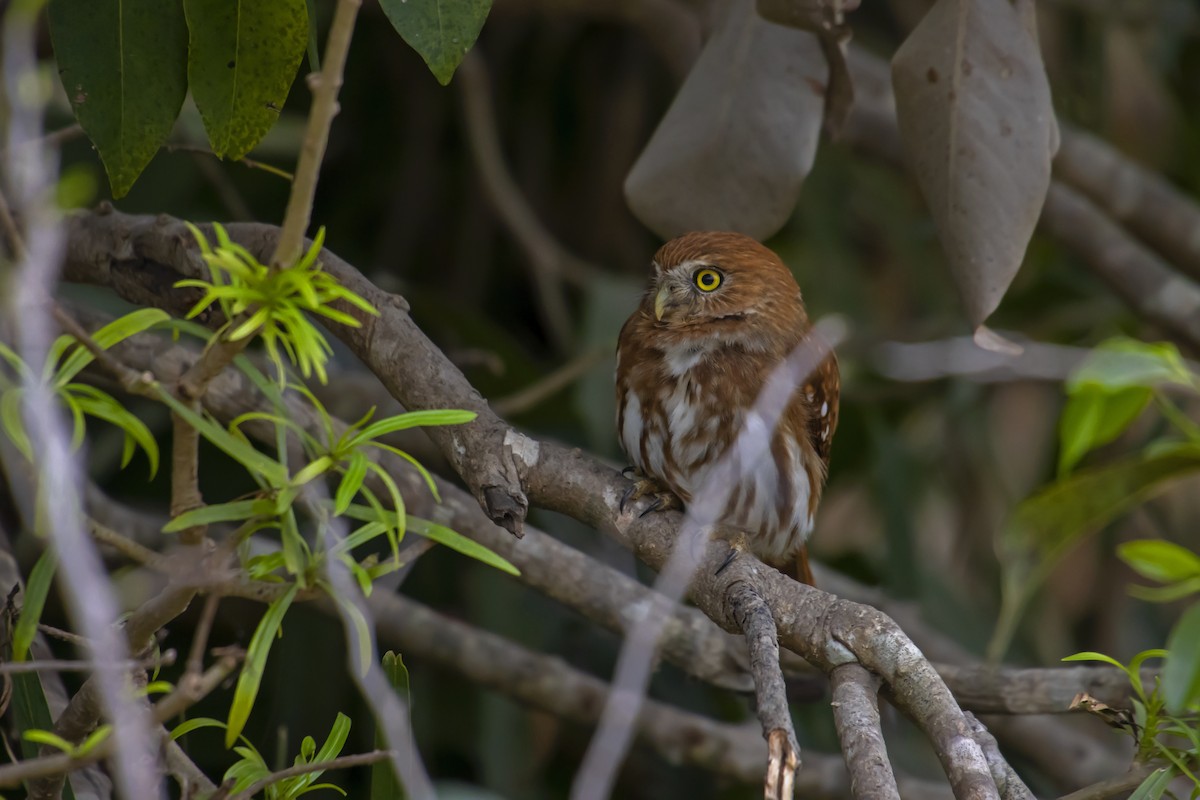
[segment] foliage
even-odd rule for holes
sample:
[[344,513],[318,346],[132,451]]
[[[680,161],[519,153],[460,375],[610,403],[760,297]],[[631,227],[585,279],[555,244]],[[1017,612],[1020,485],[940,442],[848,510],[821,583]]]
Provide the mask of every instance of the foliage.
[[1126,674],[1134,691],[1132,719],[1119,714],[1108,723],[1123,730],[1134,738],[1137,747],[1135,760],[1142,763],[1165,762],[1165,766],[1151,773],[1131,796],[1145,800],[1156,800],[1163,796],[1173,779],[1182,776],[1190,780],[1194,787],[1190,796],[1193,800],[1200,795],[1200,780],[1196,774],[1200,764],[1200,718],[1195,713],[1177,714],[1168,713],[1170,705],[1165,701],[1157,677],[1151,690],[1147,692],[1141,674],[1142,665],[1149,659],[1170,658],[1168,651],[1156,649],[1140,652],[1127,665],[1109,656],[1095,652],[1084,652],[1065,657],[1063,661],[1099,661],[1118,668]]
[[[1119,337],[1100,344],[1074,372],[1066,385],[1068,399],[1059,423],[1059,478],[1023,502],[1014,512],[1002,539],[1004,576],[1001,614],[989,648],[990,657],[997,660],[1008,647],[1021,612],[1052,570],[1081,538],[1170,487],[1172,481],[1200,470],[1200,429],[1178,410],[1168,391],[1200,390],[1200,378],[1188,369],[1176,348],[1169,343],[1147,344]],[[1172,434],[1147,444],[1140,452],[1112,462],[1075,470],[1083,456],[1127,431],[1152,399],[1173,430]]]
[[[169,136],[189,88],[200,111],[213,152],[220,156],[238,160],[254,148],[278,119],[311,36],[306,0],[49,0],[50,31],[62,81],[76,118],[97,149],[106,169],[114,198],[124,196]],[[445,85],[475,40],[490,10],[490,0],[410,0],[383,3],[389,20],[402,37],[423,56],[436,78]]]
[[[272,774],[272,770],[252,743],[240,734],[231,736],[227,728],[226,742],[240,740],[240,744],[232,748],[240,757],[224,774],[223,781],[234,781],[229,794],[236,794]],[[312,736],[305,736],[302,741],[300,753],[295,757],[293,765],[319,764],[328,762],[338,757],[346,742],[351,726],[350,718],[339,713],[325,741],[319,751]],[[291,800],[313,791],[328,789],[345,796],[345,792],[335,785],[316,782],[324,772],[317,770],[268,784],[264,790],[267,800]],[[200,717],[181,723],[171,731],[172,739],[178,739],[196,730],[209,727],[226,728],[225,724],[216,719]]]

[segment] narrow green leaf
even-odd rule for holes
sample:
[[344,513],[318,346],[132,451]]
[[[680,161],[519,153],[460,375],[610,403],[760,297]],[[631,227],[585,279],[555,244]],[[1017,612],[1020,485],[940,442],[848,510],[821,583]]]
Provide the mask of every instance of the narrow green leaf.
[[11,442],[26,459],[32,460],[33,456],[31,444],[25,431],[21,408],[24,391],[21,387],[13,387],[0,394],[0,423]]
[[38,559],[30,573],[25,589],[20,614],[13,632],[12,648],[14,661],[25,661],[34,640],[48,594],[53,581],[57,561],[52,551],[47,549]]
[[180,0],[50,0],[48,11],[50,30],[61,80],[76,117],[98,151],[106,169],[114,197],[124,196],[169,135],[186,95],[187,29]]
[[1150,602],[1166,603],[1178,600],[1200,592],[1200,577],[1196,577],[1162,587],[1150,587],[1135,585],[1129,586],[1129,592],[1131,596]]
[[1200,576],[1200,557],[1188,549],[1172,542],[1161,540],[1136,540],[1120,544],[1117,549],[1118,556],[1143,577],[1162,583],[1175,583]]
[[335,493],[334,514],[339,515],[343,514],[361,488],[367,472],[367,459],[362,453],[356,451],[350,456],[348,465]]
[[1170,768],[1160,768],[1151,773],[1128,798],[1128,800],[1159,800],[1166,791],[1175,775],[1175,771]]
[[419,53],[437,80],[443,85],[448,84],[458,66],[476,40],[491,7],[491,0],[380,0],[380,4],[392,25],[408,45]]
[[90,733],[73,751],[73,755],[77,757],[82,757],[86,755],[103,741],[108,738],[112,731],[112,724],[103,724]]
[[291,480],[291,484],[294,488],[302,486],[314,479],[324,474],[332,465],[332,460],[327,456],[320,456],[297,472]]
[[1192,605],[1183,615],[1168,637],[1167,648],[1168,653],[1163,672],[1163,689],[1166,706],[1172,713],[1181,714],[1194,709],[1200,702],[1200,603]]
[[48,730],[30,729],[23,732],[23,738],[27,741],[56,748],[64,753],[71,754],[75,749],[75,745],[68,740]]
[[198,717],[186,721],[175,727],[170,733],[172,740],[176,740],[189,733],[195,730],[214,727],[224,729],[227,727],[225,723],[210,717]]
[[[128,338],[146,331],[155,325],[169,321],[171,316],[159,309],[140,309],[115,319],[91,334],[92,340],[102,349],[107,350]],[[56,389],[65,386],[95,358],[91,352],[80,343],[56,372],[55,377]]]
[[158,398],[199,431],[202,436],[241,464],[253,475],[260,476],[272,487],[281,487],[287,484],[287,472],[283,465],[260,452],[213,421],[196,413],[164,389],[159,387]]
[[283,619],[298,591],[298,584],[292,584],[285,593],[270,603],[253,636],[247,649],[246,660],[238,679],[226,729],[225,746],[231,748],[241,733],[253,707],[263,675],[263,671],[272,645],[280,630]]
[[351,446],[378,438],[384,435],[398,431],[420,426],[463,424],[474,420],[477,416],[475,412],[459,410],[425,410],[408,412],[377,421],[366,427],[351,439]]
[[1090,651],[1085,651],[1061,658],[1063,662],[1086,661],[1100,661],[1116,667],[1127,672],[1127,668],[1124,664],[1109,656],[1098,652]]
[[162,529],[164,533],[174,533],[193,527],[213,524],[223,522],[247,520],[255,516],[259,509],[259,499],[234,501],[225,503],[208,505],[184,512],[169,521]]
[[189,32],[188,81],[214,151],[218,156],[239,160],[256,145],[275,123],[285,102],[308,40],[308,8],[304,0],[183,0]]
[[[108,393],[87,384],[72,383],[62,388],[62,396],[71,404],[72,409],[111,423],[123,431],[130,442],[135,442],[146,453],[149,463],[151,477],[156,474],[159,463],[159,453],[157,442],[147,426],[143,422]],[[132,450],[132,445],[128,444],[126,450]],[[127,457],[122,466],[128,463]]]
[[430,521],[408,515],[408,529],[412,532],[439,543],[462,554],[515,576],[520,575],[520,571],[507,560],[480,544],[446,527]]

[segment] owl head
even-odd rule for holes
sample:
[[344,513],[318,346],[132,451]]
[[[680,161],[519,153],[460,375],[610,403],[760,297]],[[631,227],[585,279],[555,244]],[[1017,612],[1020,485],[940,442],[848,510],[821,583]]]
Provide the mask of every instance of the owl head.
[[654,256],[652,281],[643,300],[641,311],[652,319],[655,328],[680,334],[715,335],[725,340],[774,335],[785,331],[799,334],[807,325],[807,318],[795,279],[776,254],[748,236],[731,232],[699,232],[685,234],[664,244]]

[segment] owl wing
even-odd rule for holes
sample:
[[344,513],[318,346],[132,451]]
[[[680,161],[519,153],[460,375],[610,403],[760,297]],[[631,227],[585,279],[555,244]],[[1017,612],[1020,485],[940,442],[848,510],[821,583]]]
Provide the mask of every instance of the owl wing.
[[809,418],[809,437],[815,451],[827,468],[829,463],[831,443],[838,424],[840,387],[840,374],[836,356],[831,355],[818,368],[804,387],[804,396],[813,412]]

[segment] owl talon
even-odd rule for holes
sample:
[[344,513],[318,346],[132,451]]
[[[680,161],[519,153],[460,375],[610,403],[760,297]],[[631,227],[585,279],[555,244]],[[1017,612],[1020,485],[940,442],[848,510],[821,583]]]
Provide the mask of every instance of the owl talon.
[[[656,511],[682,508],[682,504],[678,497],[656,481],[640,476],[625,492],[622,496],[619,506],[620,513],[624,515],[635,502],[645,497],[652,498],[648,506],[639,514],[639,518]],[[635,475],[642,476],[641,472],[635,468],[630,468]]]
[[739,548],[733,547],[730,551],[719,567],[714,571],[714,576],[718,576],[725,570],[734,563],[740,553]]

